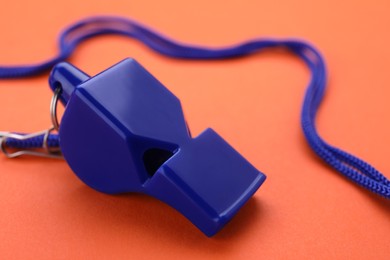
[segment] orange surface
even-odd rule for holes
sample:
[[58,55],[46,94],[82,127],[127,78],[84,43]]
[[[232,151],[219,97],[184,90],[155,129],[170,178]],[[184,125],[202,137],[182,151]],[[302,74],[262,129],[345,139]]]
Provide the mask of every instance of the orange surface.
[[[267,180],[254,197],[222,231],[213,238],[207,238],[186,219],[168,206],[147,196],[135,195],[109,196],[94,191],[79,181],[63,161],[29,158],[10,160],[0,155],[0,259],[283,259],[389,259],[390,231],[389,202],[356,187],[317,159],[308,148],[299,125],[300,108],[309,73],[303,64],[293,56],[278,52],[258,54],[249,58],[220,62],[192,62],[171,60],[156,54],[134,41],[117,37],[102,37],[83,44],[70,61],[92,75],[128,56],[136,58],[182,100],[190,128],[195,135],[210,125],[257,167],[268,175]],[[55,40],[59,30],[77,19],[94,14],[116,14],[134,18],[180,41],[216,46],[229,44],[257,36],[297,37],[307,39],[320,49],[326,58],[329,70],[329,88],[318,118],[319,131],[326,140],[369,161],[389,177],[390,125],[389,117],[390,71],[389,1],[317,1],[307,0],[287,1],[176,1],[172,0],[156,1],[7,1],[3,0],[0,11],[0,64],[15,64],[36,62],[56,53]],[[34,131],[46,128],[49,124],[48,114],[50,94],[46,75],[32,79],[0,81],[0,130]]]

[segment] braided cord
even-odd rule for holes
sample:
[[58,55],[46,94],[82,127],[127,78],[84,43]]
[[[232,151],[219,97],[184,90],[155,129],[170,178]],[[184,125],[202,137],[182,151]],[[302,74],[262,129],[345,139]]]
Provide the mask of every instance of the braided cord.
[[[311,45],[303,41],[291,39],[284,40],[264,39],[257,39],[244,42],[233,46],[218,48],[209,48],[179,43],[159,34],[136,22],[126,18],[102,16],[104,17],[93,17],[82,20],[65,29],[59,36],[59,53],[54,57],[46,61],[37,64],[18,66],[0,66],[0,78],[20,78],[34,76],[48,71],[58,62],[67,60],[80,43],[90,38],[101,35],[120,35],[136,39],[155,51],[163,55],[178,59],[209,60],[226,59],[251,55],[264,49],[281,48],[289,50],[305,62],[311,72],[311,78],[307,88],[301,113],[301,126],[308,143],[315,153],[334,169],[352,181],[368,190],[386,198],[390,200],[390,181],[382,174],[369,164],[355,156],[330,145],[319,136],[315,126],[315,119],[318,108],[322,100],[326,86],[326,66],[320,53]],[[39,136],[31,139],[21,141],[9,138],[5,141],[7,146],[17,148],[33,148],[42,146],[43,138]],[[59,146],[58,135],[49,135],[48,145],[52,147]]]

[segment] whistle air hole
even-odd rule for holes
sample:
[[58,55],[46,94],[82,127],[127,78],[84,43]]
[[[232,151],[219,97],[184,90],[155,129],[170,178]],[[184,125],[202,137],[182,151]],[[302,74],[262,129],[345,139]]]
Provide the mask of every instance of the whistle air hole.
[[161,165],[165,163],[169,158],[173,156],[174,153],[171,151],[157,148],[153,148],[146,151],[145,152],[143,156],[143,160],[146,170],[148,173],[150,177],[152,177]]
[[62,83],[60,81],[56,81],[53,83],[54,89],[61,88],[62,88]]
[[54,81],[56,82],[52,83],[53,91],[57,91],[55,90],[59,89],[58,91],[62,92],[62,87],[63,89],[62,83],[59,81]]

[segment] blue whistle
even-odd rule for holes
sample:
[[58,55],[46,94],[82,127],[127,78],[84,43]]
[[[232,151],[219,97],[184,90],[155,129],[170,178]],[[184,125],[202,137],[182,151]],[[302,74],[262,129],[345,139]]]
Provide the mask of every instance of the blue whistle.
[[188,129],[179,100],[144,68],[133,59],[126,59],[92,78],[69,63],[60,63],[53,68],[49,81],[51,89],[61,88],[60,101],[66,106],[59,130],[60,145],[63,156],[74,172],[85,184],[101,192],[112,194],[135,192],[145,193],[167,203],[185,216],[204,233],[208,236],[212,236],[224,226],[256,191],[267,177],[254,167],[215,132],[209,128],[193,139]]

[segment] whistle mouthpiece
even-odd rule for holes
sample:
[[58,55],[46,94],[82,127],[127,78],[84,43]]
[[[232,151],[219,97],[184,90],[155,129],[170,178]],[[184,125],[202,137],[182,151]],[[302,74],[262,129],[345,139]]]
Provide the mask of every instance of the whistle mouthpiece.
[[92,78],[68,63],[60,63],[53,70],[49,81],[52,89],[62,86],[61,100],[66,107],[59,129],[60,145],[64,157],[76,175],[89,186],[101,192],[112,194],[131,192],[141,192],[154,197],[170,205],[181,213],[208,236],[212,236],[226,224],[256,191],[267,177],[254,167],[215,132],[208,128],[197,137],[192,138],[186,124],[179,99],[175,96],[138,63],[132,59],[126,59]]

